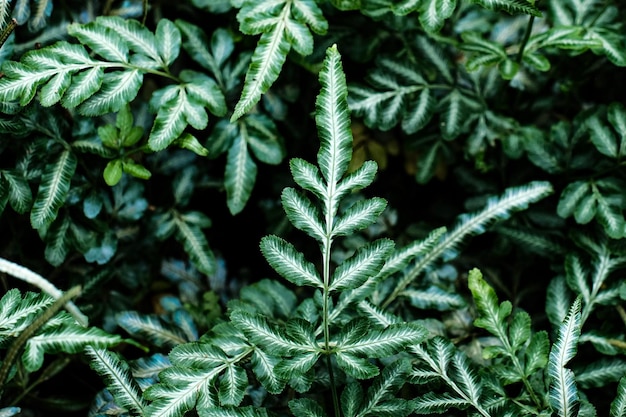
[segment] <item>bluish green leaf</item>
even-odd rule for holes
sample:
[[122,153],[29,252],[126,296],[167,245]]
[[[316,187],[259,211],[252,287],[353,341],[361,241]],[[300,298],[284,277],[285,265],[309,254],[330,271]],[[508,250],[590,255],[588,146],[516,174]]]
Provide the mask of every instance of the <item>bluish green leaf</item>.
[[427,337],[427,330],[419,325],[406,323],[404,324],[393,324],[383,329],[372,329],[359,340],[348,341],[348,342],[339,341],[337,347],[337,352],[348,353],[354,355],[372,358],[380,358],[390,356],[398,352],[407,346],[420,343]]
[[538,17],[542,16],[541,11],[533,4],[535,3],[525,0],[472,0],[472,2],[477,3],[486,8],[492,10],[500,11],[501,10],[505,11],[511,14],[525,14]]
[[284,390],[287,380],[278,376],[275,371],[276,368],[281,359],[277,357],[269,355],[260,349],[255,349],[252,356],[251,361],[254,373],[266,390],[273,394],[278,394]]
[[338,352],[336,357],[337,365],[350,376],[356,379],[370,379],[379,374],[379,370],[377,366],[372,363],[369,359],[345,352]]
[[27,180],[21,173],[10,171],[2,171],[2,177],[6,182],[8,201],[13,209],[18,213],[22,214],[31,209],[33,200],[32,192]]
[[[138,69],[107,72],[103,74],[102,88],[84,101],[78,107],[79,113],[85,116],[98,116],[113,112],[117,112],[125,105],[135,98],[143,82],[143,73]],[[83,85],[83,90],[93,87],[93,80],[92,83]],[[81,91],[82,94],[77,94],[80,100],[86,91]]]
[[292,158],[290,161],[291,172],[294,180],[300,187],[313,193],[320,199],[325,195],[326,186],[321,176],[318,168],[312,164],[300,158]]
[[267,116],[260,114],[252,114],[244,118],[240,124],[240,133],[245,139],[250,149],[256,158],[265,163],[275,165],[279,164],[285,158],[285,150],[280,135],[274,122]]
[[143,338],[147,340],[156,346],[166,346],[171,347],[188,342],[180,330],[173,326],[170,326],[161,321],[157,316],[151,315],[142,315],[134,311],[126,311],[117,314],[115,318],[117,323],[121,327],[134,337]]
[[83,44],[91,48],[91,50],[105,59],[114,62],[128,63],[129,59],[129,48],[127,43],[121,34],[110,28],[99,25],[95,22],[82,25],[74,23],[68,26],[68,34],[77,38]]

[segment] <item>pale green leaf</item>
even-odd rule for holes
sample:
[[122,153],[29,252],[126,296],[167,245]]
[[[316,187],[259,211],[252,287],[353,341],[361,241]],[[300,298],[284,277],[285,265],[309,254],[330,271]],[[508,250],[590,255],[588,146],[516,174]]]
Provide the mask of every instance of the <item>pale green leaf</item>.
[[220,379],[218,395],[219,395],[220,404],[224,406],[230,405],[235,406],[239,405],[243,399],[248,383],[246,372],[241,366],[231,363],[229,363]]
[[2,177],[6,182],[8,190],[8,201],[13,209],[18,213],[23,214],[30,210],[32,205],[33,199],[32,191],[25,177],[20,173],[12,171],[2,171]]
[[59,209],[64,203],[70,188],[72,178],[77,165],[77,160],[75,155],[68,150],[64,150],[58,155],[54,161],[46,166],[42,174],[41,181],[37,195],[34,202],[30,217],[32,226],[37,229],[45,227],[52,223],[56,217]]
[[278,77],[290,48],[289,42],[284,35],[284,27],[277,25],[269,32],[263,33],[252,56],[250,65],[245,78],[244,87],[240,99],[235,108],[231,121],[235,121],[251,109],[259,100],[262,94],[266,92]]
[[320,147],[317,157],[319,168],[329,187],[335,187],[347,170],[352,154],[352,138],[347,99],[347,88],[339,53],[336,46],[328,49],[324,63],[319,75],[320,83],[322,87],[316,101],[316,123],[318,130],[318,136],[320,140]]
[[61,104],[66,108],[70,109],[76,107],[97,92],[101,88],[104,77],[104,69],[100,66],[96,66],[74,75],[69,86],[61,99]]
[[290,168],[294,180],[300,187],[313,193],[320,199],[325,195],[326,186],[321,176],[318,168],[314,165],[300,158],[292,158],[290,161]]
[[71,235],[69,233],[70,224],[71,222],[68,216],[62,216],[64,217],[59,217],[51,224],[46,233],[45,240],[46,245],[45,254],[46,261],[55,266],[61,265],[67,256],[70,250]]
[[186,252],[198,270],[206,275],[210,276],[215,272],[216,266],[216,261],[205,236],[200,227],[207,227],[204,225],[197,225],[186,221],[184,217],[176,216],[175,219],[177,230],[176,239],[182,243]]
[[180,51],[181,41],[181,33],[174,23],[166,19],[160,19],[158,23],[155,35],[156,45],[164,66],[170,65],[177,58]]
[[339,196],[343,196],[351,192],[360,190],[368,186],[373,182],[378,169],[376,162],[372,161],[365,161],[358,169],[345,176],[337,186],[336,193]]
[[85,352],[90,359],[90,365],[105,381],[106,386],[108,390],[115,399],[116,404],[135,414],[141,415],[146,404],[141,395],[141,391],[137,383],[131,376],[130,370],[126,362],[114,354],[104,349],[95,347],[90,345],[85,348]]
[[428,0],[422,2],[420,10],[419,20],[423,28],[428,32],[438,32],[443,26],[445,20],[451,16],[456,7],[456,0]]
[[143,73],[138,69],[131,69],[133,70],[116,71],[104,73],[101,89],[78,106],[79,113],[85,116],[99,116],[104,114],[118,111],[125,105],[135,98],[143,82]]
[[245,138],[240,135],[235,137],[234,141],[228,152],[227,162],[225,172],[224,184],[227,192],[227,204],[230,211],[233,215],[237,214],[243,210],[251,194],[256,180],[257,168],[248,151],[248,146]]
[[525,351],[525,375],[529,377],[536,372],[544,369],[548,362],[550,346],[547,332],[543,331],[534,333]]
[[615,398],[611,404],[610,413],[610,417],[623,417],[626,413],[626,376],[621,378],[617,388],[617,394]]
[[305,232],[316,239],[320,241],[324,240],[325,233],[322,225],[319,211],[311,202],[307,197],[291,188],[285,188],[282,193],[281,198],[282,204],[288,218],[295,227]]
[[121,34],[112,29],[100,25],[95,22],[82,25],[74,23],[68,26],[68,34],[77,38],[82,44],[86,45],[103,58],[110,61],[115,62],[128,63],[129,59],[129,48],[127,43]]
[[323,288],[323,283],[313,264],[305,259],[304,255],[295,249],[293,245],[276,236],[265,236],[261,241],[260,247],[264,256],[267,261],[281,276],[299,286],[307,285],[319,288]]
[[72,354],[82,352],[86,346],[92,346],[98,348],[104,348],[113,346],[119,344],[123,339],[118,335],[112,335],[98,328],[86,328],[78,325],[63,324],[56,326],[42,330],[39,334],[30,338],[26,343],[22,357],[22,363],[29,372],[34,372],[42,367],[45,353],[57,353],[62,352]]
[[337,267],[333,274],[329,290],[332,291],[337,291],[357,288],[371,277],[377,275],[389,254],[393,251],[394,245],[393,241],[386,239],[379,239],[360,248],[353,256],[349,258]]
[[279,355],[311,352],[315,350],[312,346],[305,344],[304,345],[293,340],[278,327],[266,318],[260,315],[254,315],[238,310],[231,313],[231,319],[237,328],[246,334],[253,343],[263,347],[268,352]]
[[406,346],[420,343],[427,337],[428,331],[420,325],[407,323],[403,324],[393,324],[383,329],[372,329],[359,340],[355,340],[346,342],[338,341],[337,351],[372,358],[380,358],[390,356],[400,351]]
[[136,337],[145,339],[157,346],[166,346],[170,347],[185,343],[187,340],[181,331],[173,326],[169,326],[162,322],[157,316],[151,315],[142,315],[134,311],[126,311],[117,314],[115,318],[117,323],[130,334]]
[[377,366],[371,363],[369,359],[360,357],[350,353],[342,352],[338,352],[336,356],[337,365],[350,376],[356,379],[370,379],[379,374],[379,370]]
[[251,362],[254,373],[265,389],[272,394],[278,394],[283,391],[287,381],[276,374],[275,369],[281,359],[270,355],[259,349],[255,349],[251,358]]
[[608,358],[605,357],[576,369],[575,374],[576,383],[583,389],[604,387],[608,384],[619,381],[626,373],[626,362],[618,357]]
[[[186,93],[181,86],[177,88],[172,97],[157,104],[156,100],[158,96],[152,96],[151,105],[158,108],[158,112],[151,130],[148,142],[151,149],[156,151],[164,149],[182,134],[187,124],[185,109],[188,104]],[[170,95],[163,95],[164,98]]]
[[99,16],[96,20],[97,24],[109,28],[121,36],[133,52],[145,55],[155,61],[159,61],[159,53],[157,47],[157,42],[153,33],[138,21],[134,19],[126,19],[116,16]]
[[586,120],[586,125],[590,132],[590,137],[591,141],[599,152],[609,157],[616,158],[619,156],[619,152],[618,143],[612,131],[602,122],[597,113],[595,115]]
[[539,9],[535,6],[533,2],[525,0],[472,0],[472,2],[479,4],[484,7],[495,11],[503,10],[511,14],[525,14],[540,17],[542,15]]
[[306,398],[300,398],[289,401],[289,408],[294,416],[295,417],[327,417],[327,415],[322,407],[316,402],[310,399]]
[[440,311],[451,311],[465,306],[465,300],[459,294],[448,292],[437,286],[431,286],[423,290],[413,289],[408,289],[402,292],[401,295],[408,298],[412,306],[421,309],[434,309]]
[[578,390],[576,386],[574,374],[571,370],[565,367],[571,359],[575,356],[581,328],[581,301],[579,297],[574,302],[570,308],[568,315],[558,329],[558,336],[551,350],[548,365],[548,374],[551,380],[550,384],[549,397],[550,404],[557,413],[559,417],[576,417],[580,406]]
[[356,231],[361,230],[373,224],[387,206],[387,201],[381,198],[375,197],[370,199],[359,200],[346,210],[340,215],[336,217],[332,229],[332,236],[344,236],[352,234]]

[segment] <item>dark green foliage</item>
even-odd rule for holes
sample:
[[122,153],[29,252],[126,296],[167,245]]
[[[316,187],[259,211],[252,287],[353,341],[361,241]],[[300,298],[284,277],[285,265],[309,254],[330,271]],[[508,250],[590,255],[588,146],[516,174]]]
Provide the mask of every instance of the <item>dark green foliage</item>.
[[5,293],[0,302],[0,416],[27,415],[210,416],[397,417],[439,414],[453,416],[626,416],[625,264],[626,209],[626,107],[622,95],[626,62],[626,6],[618,0],[186,0],[174,2],[138,0],[0,0],[0,271]]

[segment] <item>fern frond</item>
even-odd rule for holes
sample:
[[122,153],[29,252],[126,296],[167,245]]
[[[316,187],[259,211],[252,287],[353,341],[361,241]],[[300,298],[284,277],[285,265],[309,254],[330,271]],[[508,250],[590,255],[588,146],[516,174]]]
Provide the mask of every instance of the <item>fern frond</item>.
[[445,21],[448,18],[452,15],[456,7],[457,1],[455,0],[430,0],[421,3],[419,20],[423,28],[428,32],[437,32],[442,28]]
[[394,245],[393,241],[386,239],[380,239],[362,247],[351,257],[338,266],[331,278],[329,291],[337,291],[354,289],[360,286],[371,277],[376,275],[382,266],[389,254],[393,251]]
[[86,346],[85,353],[91,358],[90,365],[99,375],[105,379],[107,388],[114,398],[118,405],[125,408],[134,415],[143,415],[143,410],[146,405],[141,396],[141,391],[135,380],[131,377],[130,370],[126,362],[120,359],[112,353],[104,349],[96,348],[92,346]]
[[346,325],[339,336],[336,349],[337,353],[349,353],[354,355],[358,355],[370,358],[381,358],[394,355],[407,346],[419,343],[425,339],[428,334],[426,329],[420,325],[409,323],[394,324],[382,329],[366,327],[366,331],[351,334],[352,329],[350,325]]
[[277,79],[282,67],[291,48],[303,56],[311,53],[313,49],[313,38],[310,31],[323,35],[329,26],[319,7],[313,0],[272,0],[259,3],[253,0],[246,0],[237,15],[241,31],[246,34],[253,35],[262,34],[253,54],[249,68],[245,78],[244,87],[240,99],[235,108],[231,121],[235,121],[252,108]]
[[429,252],[419,259],[401,279],[390,296],[384,301],[383,306],[387,306],[428,266],[438,258],[451,259],[455,257],[457,253],[455,249],[463,239],[472,235],[484,233],[487,225],[493,222],[508,219],[514,211],[523,210],[531,203],[540,200],[553,192],[552,186],[546,182],[532,182],[524,186],[507,189],[501,197],[493,197],[488,200],[485,208],[478,212],[459,216],[457,223]]
[[406,381],[411,367],[408,361],[400,359],[384,368],[380,375],[374,380],[368,389],[358,414],[354,414],[355,417],[363,417],[375,415],[391,415],[403,417],[411,413],[411,407],[408,401],[399,398],[395,398],[395,394],[400,390]]
[[0,0],[0,24],[4,27],[5,24],[9,21],[11,14],[11,4],[12,0]]
[[550,385],[549,396],[550,403],[560,417],[576,417],[580,404],[579,396],[574,374],[571,370],[565,367],[571,359],[575,356],[581,328],[581,299],[577,298],[572,305],[567,316],[559,328],[557,339],[551,349],[548,367],[548,373],[551,379]]
[[214,255],[204,234],[201,229],[210,225],[210,220],[204,214],[196,212],[175,215],[176,237],[183,245],[190,258],[199,271],[209,276],[213,274],[216,267],[216,263]]
[[224,184],[228,196],[227,203],[231,213],[236,214],[242,211],[252,192],[257,172],[257,166],[249,154],[247,143],[243,137],[237,136],[234,141],[228,152],[227,164],[225,173]]

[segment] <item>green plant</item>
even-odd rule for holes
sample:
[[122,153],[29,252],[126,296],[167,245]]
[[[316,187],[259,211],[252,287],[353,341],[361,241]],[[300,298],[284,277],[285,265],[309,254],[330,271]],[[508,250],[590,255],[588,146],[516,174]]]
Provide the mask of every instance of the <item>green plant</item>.
[[[215,415],[376,416],[383,415],[582,416],[626,414],[624,239],[626,228],[623,168],[626,127],[620,72],[626,64],[623,4],[614,0],[282,0],[82,1],[0,0],[0,272],[6,293],[0,301],[2,415],[61,413],[67,415]],[[59,394],[54,380],[82,382]],[[284,282],[264,278],[278,273]]]

